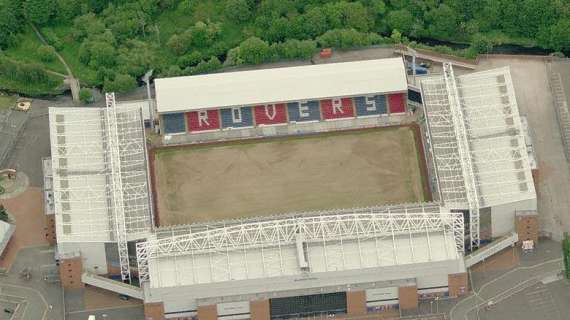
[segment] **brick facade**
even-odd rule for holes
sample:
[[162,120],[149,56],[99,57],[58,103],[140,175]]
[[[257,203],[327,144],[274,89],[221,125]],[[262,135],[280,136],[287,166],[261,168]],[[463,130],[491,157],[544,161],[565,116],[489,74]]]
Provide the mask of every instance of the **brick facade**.
[[346,291],[347,307],[347,314],[351,316],[354,315],[363,315],[367,313],[366,300],[366,291]]
[[82,268],[82,258],[80,257],[76,257],[68,259],[63,259],[60,261],[59,268],[60,279],[62,287],[66,289],[73,289],[85,287],[81,280]]
[[518,245],[522,244],[522,241],[528,240],[532,240],[537,244],[539,231],[538,216],[536,215],[517,215],[515,218],[515,227],[519,238]]
[[52,246],[56,244],[56,238],[55,219],[55,215],[45,215],[45,224],[44,231],[45,229],[45,234],[44,234],[47,241]]
[[217,308],[216,305],[208,305],[204,306],[199,306],[197,310],[197,315],[199,320],[216,320],[218,316],[217,312]]
[[165,319],[164,312],[164,306],[162,302],[158,302],[154,303],[145,303],[144,306],[144,310],[145,320],[161,320]]
[[250,318],[253,320],[269,320],[270,318],[270,309],[269,300],[265,299],[267,300],[261,300],[251,301],[250,304]]
[[402,310],[416,310],[418,306],[418,301],[417,286],[409,286],[407,287],[399,287],[398,291],[400,308]]
[[459,297],[467,294],[469,289],[468,282],[468,273],[460,273],[456,274],[448,274],[448,279],[449,297]]

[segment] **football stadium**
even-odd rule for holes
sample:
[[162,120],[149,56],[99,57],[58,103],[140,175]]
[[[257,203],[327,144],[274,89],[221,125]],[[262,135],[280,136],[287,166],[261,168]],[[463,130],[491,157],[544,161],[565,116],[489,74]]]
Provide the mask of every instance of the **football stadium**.
[[[107,94],[105,108],[49,108],[51,159],[44,160],[47,199],[53,199],[45,213],[54,221],[61,280],[64,288],[94,286],[143,300],[146,319],[281,319],[334,315],[349,317],[375,312],[398,315],[415,313],[420,299],[461,296],[469,291],[467,268],[530,235],[522,232],[517,216],[536,217],[536,195],[528,149],[530,142],[521,121],[509,68],[456,75],[451,64],[444,63],[441,74],[424,75],[410,85],[403,58],[394,58],[155,79],[154,100],[117,102],[113,93]],[[145,129],[148,119],[154,127]]]

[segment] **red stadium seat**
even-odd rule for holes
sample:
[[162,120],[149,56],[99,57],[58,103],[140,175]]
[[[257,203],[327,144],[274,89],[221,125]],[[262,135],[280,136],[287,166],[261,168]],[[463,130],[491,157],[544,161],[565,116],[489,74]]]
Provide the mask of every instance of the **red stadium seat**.
[[208,110],[206,111],[199,111],[187,112],[186,115],[189,132],[195,132],[220,129],[219,110]]
[[389,109],[390,113],[402,113],[406,112],[405,104],[404,99],[404,94],[400,93],[398,94],[391,94],[388,96],[389,104]]
[[321,105],[322,116],[324,120],[331,119],[347,118],[354,117],[353,98],[343,98],[341,99],[326,99],[320,101]]
[[254,109],[255,121],[257,125],[262,125],[283,124],[287,123],[287,117],[286,104],[282,103],[277,103],[279,104],[261,105],[255,106]]

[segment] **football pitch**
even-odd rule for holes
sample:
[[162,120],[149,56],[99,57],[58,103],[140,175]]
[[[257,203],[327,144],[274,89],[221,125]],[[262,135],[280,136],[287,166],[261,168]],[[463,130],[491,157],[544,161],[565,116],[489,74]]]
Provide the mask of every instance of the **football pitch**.
[[217,220],[317,210],[415,202],[425,200],[418,150],[413,130],[408,127],[390,127],[378,129],[331,133],[299,137],[292,137],[157,149],[155,153],[154,168],[155,194],[157,198],[159,224],[163,226]]

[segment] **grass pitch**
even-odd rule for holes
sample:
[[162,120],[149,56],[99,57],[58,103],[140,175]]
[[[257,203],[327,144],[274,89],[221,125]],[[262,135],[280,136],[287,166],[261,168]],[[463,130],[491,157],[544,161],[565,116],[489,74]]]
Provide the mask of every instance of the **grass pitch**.
[[418,152],[413,131],[407,127],[393,127],[370,130],[278,139],[164,149],[156,150],[154,169],[160,226],[302,211],[423,201],[424,197]]

